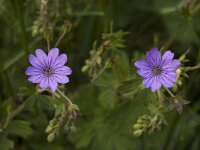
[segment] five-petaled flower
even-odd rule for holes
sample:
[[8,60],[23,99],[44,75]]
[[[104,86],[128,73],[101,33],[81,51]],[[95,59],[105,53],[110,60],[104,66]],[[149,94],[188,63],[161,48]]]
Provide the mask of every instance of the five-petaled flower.
[[69,67],[65,66],[64,66],[67,61],[67,56],[68,55],[64,54],[59,55],[59,49],[57,48],[52,48],[46,56],[46,54],[42,49],[38,49],[35,51],[36,55],[37,56],[35,56],[31,54],[29,56],[29,61],[32,66],[30,66],[27,68],[25,73],[29,76],[28,81],[32,82],[33,83],[39,83],[41,89],[47,89],[49,88],[54,93],[58,86],[58,83],[64,84],[69,82],[69,78],[66,76],[69,75],[73,72],[72,71]]
[[170,51],[166,51],[161,57],[161,54],[158,49],[159,48],[152,48],[150,52],[146,52],[146,60],[139,60],[135,62],[135,65],[138,69],[137,73],[144,78],[143,83],[145,88],[150,88],[151,86],[151,91],[154,92],[160,88],[161,86],[162,85],[168,88],[170,88],[174,86],[174,82],[176,82],[176,69],[180,67],[181,64],[179,60],[175,59],[173,59],[174,55],[175,54]]

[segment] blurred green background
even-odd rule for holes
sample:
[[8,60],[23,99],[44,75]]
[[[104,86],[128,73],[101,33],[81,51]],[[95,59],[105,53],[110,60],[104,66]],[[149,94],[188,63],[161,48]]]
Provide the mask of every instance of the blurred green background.
[[[134,91],[137,92],[138,81],[131,82],[132,89],[133,93],[131,98],[121,98],[112,87],[117,82],[110,72],[104,75],[95,83],[91,83],[87,74],[81,72],[81,69],[89,55],[91,49],[94,41],[97,40],[97,45],[101,45],[102,33],[109,33],[112,26],[114,32],[121,30],[129,32],[124,38],[126,47],[120,49],[124,57],[122,59],[122,67],[134,70],[134,60],[144,58],[145,51],[153,47],[157,47],[172,50],[177,58],[189,49],[191,49],[187,57],[190,61],[184,64],[187,66],[194,66],[200,62],[200,0],[40,0],[0,0],[0,90],[0,128],[4,125],[11,101],[15,108],[27,100],[29,101],[15,117],[10,121],[7,131],[0,131],[0,150],[7,150],[11,149],[18,150],[116,150],[200,150],[200,118],[199,114],[200,108],[200,80],[199,69],[189,73],[189,78],[183,79],[183,85],[180,89],[191,103],[186,108],[180,116],[175,110],[166,114],[168,125],[163,127],[161,130],[150,135],[145,134],[138,138],[134,137],[132,126],[136,121],[138,117],[146,113],[148,114],[147,107],[149,100],[154,99],[150,90],[146,89],[134,95]],[[46,139],[47,134],[44,132],[49,120],[53,118],[54,108],[48,93],[38,94],[34,95],[29,89],[33,89],[32,84],[27,82],[27,77],[24,72],[29,65],[28,58],[28,53],[34,53],[35,49],[40,48],[47,51],[47,43],[43,35],[46,30],[53,32],[53,38],[50,43],[52,48],[62,32],[62,25],[65,20],[71,21],[72,25],[71,31],[65,35],[58,47],[60,51],[68,55],[68,60],[67,65],[74,71],[70,77],[70,81],[65,87],[65,91],[76,105],[80,106],[81,114],[75,123],[76,130],[72,132],[60,132],[59,136],[52,142],[48,143]],[[129,74],[136,77],[136,71]]]

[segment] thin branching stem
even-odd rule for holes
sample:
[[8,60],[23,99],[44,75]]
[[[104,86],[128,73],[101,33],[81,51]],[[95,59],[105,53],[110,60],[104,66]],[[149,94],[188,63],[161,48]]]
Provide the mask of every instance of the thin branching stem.
[[47,51],[49,52],[51,46],[50,45],[50,40],[47,40],[47,48],[48,50]]
[[4,123],[3,129],[6,129],[10,121],[11,120],[24,109],[25,104],[24,103],[22,104],[10,113],[8,113],[5,124]]
[[57,47],[61,41],[64,37],[66,33],[66,31],[64,31],[58,39],[55,45],[53,46],[56,47]]
[[163,86],[168,93],[169,93],[171,97],[176,97],[174,95],[167,87]]
[[163,107],[163,98],[160,90],[157,91],[157,92],[159,104],[159,107]]
[[69,105],[73,104],[69,98],[62,92],[58,89],[57,88],[57,92],[66,100]]
[[192,70],[200,69],[200,64],[197,64],[197,65],[189,68],[190,72]]

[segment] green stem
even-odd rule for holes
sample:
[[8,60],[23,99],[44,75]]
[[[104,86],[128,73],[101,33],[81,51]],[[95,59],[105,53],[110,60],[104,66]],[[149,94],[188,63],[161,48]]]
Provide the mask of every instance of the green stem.
[[[53,134],[55,134],[61,127],[66,119],[67,114],[68,116],[69,111],[68,110],[61,116],[58,126],[53,130]],[[68,118],[67,122],[69,120]]]
[[169,93],[171,97],[175,97],[173,93],[167,88],[164,86],[163,86],[168,93]]
[[10,91],[6,91],[5,95],[6,93],[7,95],[7,93],[13,96],[11,97],[14,97],[14,95],[11,81],[7,70],[6,70],[2,73],[4,73],[5,81],[7,82],[5,82],[8,88],[6,89]]
[[200,64],[197,65],[193,67],[191,67],[187,70],[191,71],[192,70],[200,69]]
[[97,75],[93,77],[92,82],[93,82],[105,71],[106,67],[107,66],[104,66]]
[[12,0],[14,6],[15,4],[16,8],[16,11],[18,12],[16,12],[20,22],[21,34],[22,32],[21,36],[22,34],[22,45],[24,50],[27,56],[29,53],[29,52],[27,40],[27,35],[25,25],[24,14],[23,10],[24,11],[23,5],[25,4],[21,1]]
[[10,119],[10,113],[8,113],[5,124],[4,123],[3,129],[6,129],[7,125],[8,126]]
[[114,33],[113,32],[113,21],[111,21],[110,24],[110,34]]
[[57,92],[66,100],[69,105],[72,105],[73,104],[69,98],[63,93],[58,89],[57,88]]
[[198,11],[200,8],[200,4],[197,4],[196,7],[194,7],[191,11],[191,15],[194,15],[197,11],[198,13]]
[[57,47],[62,39],[63,39],[66,33],[66,31],[64,31],[57,41],[55,45],[53,46],[56,47]]
[[47,47],[48,51],[47,49],[48,53],[50,49],[50,40],[47,40]]
[[159,107],[163,107],[163,98],[160,90],[157,91],[157,92],[159,103]]
[[164,143],[164,148],[163,146],[164,150],[168,150],[170,143],[171,140],[173,135],[174,131],[175,130],[177,125],[176,125],[178,121],[179,117],[177,114],[177,112],[174,117],[168,132]]
[[182,25],[182,22],[180,22],[180,24],[179,22],[177,26],[170,36],[164,45],[164,48],[167,49],[168,49],[168,48],[172,43],[178,34],[181,29]]
[[6,119],[6,121],[3,127],[3,129],[6,129],[10,121],[11,120],[24,109],[25,104],[24,103],[22,104],[10,113],[8,113],[8,115]]
[[[19,113],[24,109],[25,105],[25,103],[23,103],[15,109],[10,115],[10,121],[12,119]],[[27,102],[27,101],[26,100],[26,102]]]

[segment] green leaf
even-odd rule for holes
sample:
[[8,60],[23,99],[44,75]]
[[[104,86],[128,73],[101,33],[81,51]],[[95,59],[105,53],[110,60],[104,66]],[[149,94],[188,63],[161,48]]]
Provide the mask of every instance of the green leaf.
[[32,130],[30,126],[30,123],[26,121],[20,120],[12,120],[8,125],[7,129],[9,133],[14,134],[15,134],[21,137],[26,138],[32,134]]
[[29,87],[20,87],[19,89],[18,96],[27,96],[34,95],[36,92],[35,88],[33,84],[29,84]]
[[113,109],[118,101],[119,100],[117,95],[116,91],[115,91],[111,89],[108,89],[106,90],[100,94],[99,99],[99,101],[102,107],[108,109]]
[[114,51],[116,52],[115,59],[115,63],[114,63],[112,68],[115,75],[118,79],[119,81],[123,81],[129,79],[130,77],[130,67],[128,58],[126,54],[124,53],[126,52],[120,51]]
[[14,145],[14,142],[9,139],[8,138],[6,135],[1,133],[0,136],[0,150],[8,150],[13,149]]
[[126,80],[122,82],[121,82],[118,88],[116,89],[120,92],[123,92],[124,93],[133,91],[138,90],[138,89],[141,84],[141,80],[139,79],[132,79],[134,78]]
[[117,80],[116,76],[115,76],[111,73],[104,72],[101,76],[94,81],[94,84],[101,87],[111,88],[113,89],[117,88],[119,84]]
[[7,60],[5,60],[3,68],[3,70],[6,70],[14,64],[17,62],[15,61],[19,61],[17,60],[21,59],[21,57],[23,57],[25,53],[24,51],[16,51],[15,53],[10,56]]

